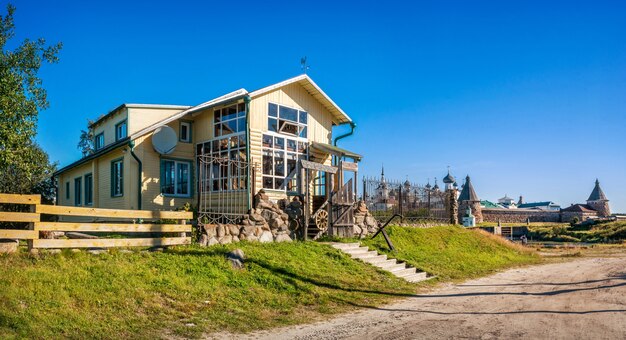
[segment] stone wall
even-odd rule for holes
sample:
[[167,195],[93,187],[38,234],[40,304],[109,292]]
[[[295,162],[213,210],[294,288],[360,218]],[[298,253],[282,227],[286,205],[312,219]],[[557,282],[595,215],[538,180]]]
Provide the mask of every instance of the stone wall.
[[[290,220],[289,215],[280,208],[279,205],[270,201],[264,191],[260,191],[254,198],[254,208],[249,213],[242,216],[239,224],[206,224],[202,226],[199,244],[205,246],[210,246],[216,244],[226,244],[243,240],[265,242],[291,242],[295,237],[296,230],[289,228],[296,226]],[[292,209],[301,208],[301,204],[296,201],[288,206]]]
[[489,222],[514,223],[525,223],[528,219],[531,222],[561,222],[561,216],[560,211],[547,211],[532,209],[489,209],[483,208],[482,210],[483,222]]

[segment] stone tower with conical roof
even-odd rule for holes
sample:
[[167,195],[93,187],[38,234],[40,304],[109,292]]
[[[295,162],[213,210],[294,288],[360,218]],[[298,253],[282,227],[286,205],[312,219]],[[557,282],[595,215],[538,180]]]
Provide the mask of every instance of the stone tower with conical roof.
[[609,201],[606,197],[599,184],[599,180],[596,179],[594,188],[592,192],[587,200],[587,204],[592,208],[598,212],[598,217],[608,217],[612,214],[610,212]]
[[483,218],[482,211],[480,204],[480,200],[477,195],[470,180],[470,176],[467,176],[461,192],[458,199],[459,205],[458,211],[459,215],[457,219],[462,220],[462,215],[466,213],[468,206],[470,209],[475,218],[477,224],[483,222]]

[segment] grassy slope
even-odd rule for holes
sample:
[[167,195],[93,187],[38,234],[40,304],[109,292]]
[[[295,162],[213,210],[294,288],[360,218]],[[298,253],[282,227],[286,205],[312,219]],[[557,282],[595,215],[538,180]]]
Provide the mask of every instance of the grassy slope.
[[381,234],[375,240],[367,239],[364,243],[386,253],[391,257],[400,259],[426,272],[436,275],[441,279],[451,279],[455,280],[481,276],[505,268],[521,264],[536,263],[540,261],[539,257],[530,251],[500,238],[479,230],[467,230],[460,227],[450,226],[427,228],[413,228],[392,226],[387,229],[391,240],[398,252],[391,254]]
[[[0,256],[0,338],[23,337],[62,338],[147,338],[166,335],[197,336],[204,332],[223,330],[238,332],[309,321],[313,318],[346,310],[356,305],[376,305],[414,291],[414,286],[364,264],[350,259],[342,253],[327,246],[315,243],[269,244],[244,244],[203,248],[190,246],[173,249],[164,253],[113,253],[100,255],[65,252],[61,254],[32,257],[25,254]],[[233,270],[225,259],[226,252],[237,247],[243,249],[249,259],[244,270]]]
[[530,231],[529,235],[533,240],[540,241],[573,242],[614,242],[626,239],[626,221],[615,221],[607,222],[603,221],[595,224],[588,224],[584,223],[574,226],[567,224],[561,226],[543,225],[530,227]]

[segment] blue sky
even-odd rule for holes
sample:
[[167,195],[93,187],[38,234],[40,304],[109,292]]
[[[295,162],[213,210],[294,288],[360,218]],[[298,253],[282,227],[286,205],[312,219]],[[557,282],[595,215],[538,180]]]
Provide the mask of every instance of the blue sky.
[[81,157],[75,146],[88,118],[94,118],[125,102],[193,105],[241,87],[251,90],[300,74],[300,57],[308,56],[311,77],[359,124],[354,136],[342,141],[340,145],[366,155],[360,169],[366,174],[378,174],[383,163],[388,177],[425,182],[427,178],[444,177],[448,164],[457,178],[469,174],[480,198],[494,200],[507,194],[515,198],[522,193],[527,201],[552,200],[565,206],[586,200],[598,176],[614,211],[626,212],[626,133],[626,2],[581,1],[507,1],[323,2],[226,1],[218,2],[133,2],[41,1],[16,0],[17,38],[44,36],[49,42],[62,41],[64,45],[58,65],[46,66],[41,73],[52,106],[40,115],[38,141],[61,166]]

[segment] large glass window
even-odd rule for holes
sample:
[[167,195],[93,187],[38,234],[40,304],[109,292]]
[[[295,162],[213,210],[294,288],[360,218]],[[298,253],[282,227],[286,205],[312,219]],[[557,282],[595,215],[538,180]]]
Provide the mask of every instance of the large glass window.
[[104,132],[101,133],[95,136],[94,140],[94,144],[95,148],[96,151],[102,149],[104,146]]
[[308,113],[304,111],[300,111],[296,109],[280,105],[269,103],[268,108],[268,131],[273,132],[290,135],[303,138],[307,138],[307,129]]
[[198,156],[206,156],[203,162],[198,164],[199,170],[200,185],[207,191],[245,190],[247,186],[248,167],[246,151],[247,138],[246,129],[246,112],[244,103],[240,103],[214,110],[214,139],[198,144],[196,152]]
[[263,188],[269,189],[293,191],[297,189],[297,178],[299,173],[300,165],[299,160],[307,158],[307,142],[301,141],[285,137],[275,136],[266,133],[263,137]]
[[92,205],[93,203],[93,178],[92,174],[88,174],[84,176],[84,183],[85,201],[85,205]]
[[212,140],[197,145],[197,154],[209,156],[204,161],[211,164],[200,164],[199,176],[201,176],[200,185],[204,185],[206,191],[241,190],[246,189],[247,177],[246,133],[240,133],[237,135],[233,135]]
[[74,183],[74,201],[75,206],[79,206],[81,205],[81,201],[82,195],[81,196],[82,179],[80,176],[79,178],[75,178]]
[[187,197],[191,196],[191,172],[191,162],[187,161],[173,160],[163,159],[161,162],[161,179],[162,183],[161,188],[161,192],[166,195]]
[[122,159],[111,162],[111,196],[116,197],[123,196],[123,160]]
[[126,137],[127,135],[127,121],[125,120],[115,125],[115,131],[116,141],[120,140]]
[[217,137],[246,132],[246,119],[245,104],[241,103],[214,110],[214,137]]

